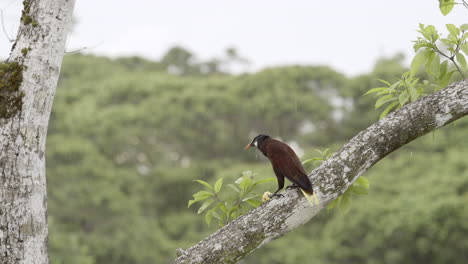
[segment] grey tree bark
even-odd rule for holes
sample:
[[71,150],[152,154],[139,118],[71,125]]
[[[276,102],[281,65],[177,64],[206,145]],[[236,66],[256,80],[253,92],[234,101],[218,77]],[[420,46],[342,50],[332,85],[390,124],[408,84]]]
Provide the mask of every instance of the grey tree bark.
[[0,263],[8,264],[12,263],[43,264],[48,263],[47,246],[47,236],[48,232],[46,214],[45,145],[49,117],[56,88],[75,1],[71,0],[25,0],[17,37],[8,60],[0,64]]
[[254,250],[265,245],[271,241],[308,222],[329,203],[340,195],[361,175],[377,162],[393,151],[413,140],[433,130],[443,126],[468,114],[468,79],[453,84],[446,88],[423,98],[396,111],[361,132],[354,137],[329,159],[312,172],[309,176],[314,186],[314,190],[320,201],[319,205],[311,207],[301,193],[297,190],[286,190],[283,197],[273,199],[229,223],[221,229],[187,250],[178,250],[179,257],[172,262],[173,264],[186,263],[235,263]]

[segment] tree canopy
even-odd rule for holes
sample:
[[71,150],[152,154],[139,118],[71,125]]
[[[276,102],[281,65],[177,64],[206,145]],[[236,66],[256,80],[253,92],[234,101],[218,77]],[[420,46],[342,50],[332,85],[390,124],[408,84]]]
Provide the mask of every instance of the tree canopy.
[[[303,159],[313,154],[314,149],[329,146],[333,149],[379,118],[372,99],[361,95],[376,85],[378,79],[397,80],[403,69],[401,56],[380,59],[371,73],[349,78],[325,66],[281,66],[247,74],[231,75],[215,62],[198,61],[192,52],[176,47],[168,52],[161,61],[151,61],[137,57],[113,59],[77,54],[65,57],[50,124],[47,145],[47,169],[49,201],[50,257],[52,263],[164,263],[174,258],[176,248],[187,248],[214,230],[216,226],[207,227],[194,208],[186,209],[187,203],[197,186],[193,179],[202,179],[212,183],[216,178],[238,179],[244,170],[254,171],[264,178],[273,176],[269,164],[252,153],[242,152],[242,148],[257,132],[267,133],[288,142],[296,141],[304,151]],[[344,263],[419,262],[436,263],[468,260],[462,238],[467,232],[466,217],[468,197],[468,170],[463,158],[467,155],[468,143],[464,138],[468,129],[468,121],[460,120],[456,124],[424,137],[398,151],[369,171],[372,186],[368,197],[353,201],[353,212],[345,216],[337,212],[324,212],[314,221],[247,257],[244,263],[300,263],[315,259],[321,263]],[[219,66],[206,70],[206,63],[214,63]],[[265,189],[274,190],[273,184],[265,184]]]

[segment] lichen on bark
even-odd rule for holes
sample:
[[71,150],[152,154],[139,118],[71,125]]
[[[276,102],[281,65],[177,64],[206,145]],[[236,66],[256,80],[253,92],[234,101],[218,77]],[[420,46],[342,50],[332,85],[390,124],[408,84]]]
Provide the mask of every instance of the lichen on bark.
[[22,110],[22,100],[25,94],[19,89],[23,80],[23,71],[24,67],[17,62],[2,62],[0,65],[0,119],[7,119],[12,117]]
[[23,2],[23,9],[22,13],[21,20],[25,26],[33,22],[33,20],[31,16],[30,17],[30,12],[31,4],[30,0],[26,0],[24,1]]

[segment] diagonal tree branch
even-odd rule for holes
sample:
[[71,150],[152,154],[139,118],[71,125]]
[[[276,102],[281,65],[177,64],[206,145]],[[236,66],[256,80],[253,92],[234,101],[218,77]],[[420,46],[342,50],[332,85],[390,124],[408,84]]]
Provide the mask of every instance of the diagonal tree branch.
[[468,114],[468,79],[453,84],[448,87],[423,98],[396,111],[356,135],[335,154],[309,175],[313,183],[315,192],[320,200],[321,204],[311,207],[297,189],[283,191],[284,197],[273,199],[267,202],[233,221],[186,251],[178,251],[179,256],[172,264],[187,263],[235,263],[254,250],[285,234],[310,220],[330,202],[346,191],[349,186],[361,175],[377,162],[395,150],[415,139],[433,130],[443,126]]

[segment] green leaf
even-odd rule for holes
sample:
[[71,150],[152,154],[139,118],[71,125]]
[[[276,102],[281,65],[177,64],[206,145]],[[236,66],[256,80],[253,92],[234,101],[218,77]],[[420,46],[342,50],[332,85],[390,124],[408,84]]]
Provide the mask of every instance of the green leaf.
[[421,48],[425,47],[423,48],[433,48],[434,46],[433,44],[423,39],[419,39],[421,40],[415,41],[415,44],[413,46],[415,52],[418,52]]
[[255,208],[262,204],[261,200],[255,199],[250,199],[246,201],[248,204],[254,208]]
[[363,186],[357,185],[353,185],[352,191],[354,194],[361,195],[367,195],[368,193],[368,189]]
[[409,95],[406,91],[400,94],[398,99],[401,106],[403,106],[408,102],[409,98]]
[[227,209],[225,204],[223,203],[218,203],[217,209],[218,207],[222,212],[226,214],[228,210]]
[[425,68],[428,74],[434,77],[438,75],[439,74],[440,66],[440,58],[438,54],[435,51],[431,50],[427,50],[427,55],[426,59]]
[[458,29],[455,25],[451,24],[446,24],[446,27],[450,33],[451,34],[455,35],[453,36],[456,37],[460,34],[460,29]]
[[252,178],[252,177],[256,175],[257,174],[251,171],[243,171],[242,174],[243,176]]
[[389,83],[389,82],[382,79],[376,79],[379,81],[387,85],[388,86],[392,85]]
[[240,184],[243,180],[245,176],[242,176],[235,181],[236,184]]
[[195,200],[189,200],[188,203],[188,208],[193,204],[201,200],[197,200],[193,199]]
[[420,28],[419,32],[429,41],[432,43],[433,43],[437,40],[439,36],[434,26],[432,25],[425,26],[422,24],[420,24]]
[[267,178],[259,181],[254,182],[255,185],[261,184],[269,182],[273,182],[276,181],[276,178],[270,177],[271,178]]
[[383,96],[379,98],[376,102],[375,107],[375,109],[377,109],[383,105],[384,104],[388,102],[398,100],[392,96],[394,95],[389,94],[391,95],[389,95]]
[[342,198],[339,204],[339,208],[340,210],[343,214],[347,214],[350,210],[351,206],[351,201],[350,197],[349,192],[345,192],[342,196]]
[[439,55],[438,55],[434,53],[434,56],[431,63],[428,68],[427,72],[434,77],[438,75],[439,74],[440,66],[440,59]]
[[241,189],[245,191],[243,192],[246,192],[251,188],[253,184],[251,179],[248,177],[246,177],[244,176],[242,181],[241,181],[239,185],[240,185]]
[[458,72],[454,70],[455,71],[451,71],[444,75],[444,77],[440,79],[439,84],[442,88],[447,86],[452,76],[455,72]]
[[455,0],[439,0],[439,8],[442,14],[445,16],[449,13],[450,13],[453,8],[455,4]]
[[378,88],[373,88],[366,92],[364,95],[366,95],[377,92],[384,91],[388,90],[388,87],[376,87]]
[[213,190],[212,186],[208,183],[202,180],[193,180],[203,185],[212,190]]
[[377,94],[375,95],[380,96],[387,94],[390,94],[394,92],[394,90],[388,88],[388,89],[378,92],[377,93]]
[[436,54],[435,52],[431,50],[427,50],[426,55],[427,53],[426,58],[425,67],[427,72],[431,71],[431,66],[433,62],[433,61],[437,55]]
[[339,197],[338,197],[330,203],[328,204],[327,209],[330,210],[337,206],[341,200],[341,196]]
[[465,54],[466,55],[468,55],[468,43],[464,43],[466,44],[461,45],[460,48]]
[[358,178],[354,183],[354,184],[358,184],[367,188],[368,189],[370,185],[369,181],[366,177],[362,176]]
[[379,118],[380,119],[384,118],[395,106],[399,105],[399,102],[398,101],[394,101],[396,102],[392,102],[390,105],[389,104],[386,108],[381,114]]
[[220,192],[222,185],[223,179],[222,177],[220,178],[215,182],[214,189],[215,193],[219,193],[219,190]]
[[208,226],[210,226],[211,220],[212,222],[213,215],[213,211],[211,210],[207,212],[205,216],[205,220]]
[[198,198],[204,198],[202,199],[214,196],[214,194],[208,191],[200,191],[198,192],[194,194],[193,193],[193,197],[197,199]]
[[463,40],[464,42],[467,38],[468,40],[468,32],[465,32],[462,37],[461,40],[463,44]]
[[447,72],[448,66],[448,60],[444,60],[446,61],[442,62],[439,70],[439,77],[436,79],[442,79]]
[[458,63],[459,63],[463,70],[464,71],[466,71],[467,67],[467,63],[465,58],[463,54],[459,53],[456,54],[456,59]]
[[233,219],[234,219],[241,215],[241,211],[239,210],[237,210],[235,211],[230,214],[230,218]]
[[313,161],[323,161],[324,159],[319,157],[315,157],[315,158],[308,159],[303,161],[302,164],[303,165],[304,165]]
[[229,209],[227,212],[229,214],[239,209],[239,206],[237,205],[235,206],[234,206],[230,208]]
[[411,75],[416,75],[419,71],[422,65],[425,64],[425,63],[427,59],[427,52],[423,51],[422,52],[418,52],[413,59],[411,63],[410,69]]
[[229,209],[227,213],[228,215],[233,217],[233,219],[236,215],[236,212],[239,210],[239,206],[233,206],[233,207]]
[[206,201],[205,201],[199,209],[197,213],[198,214],[199,214],[209,207],[209,206],[215,201],[211,199]]
[[239,193],[240,191],[240,189],[236,187],[236,186],[232,184],[228,184],[228,187],[232,188],[235,192]]
[[244,198],[240,201],[245,202],[248,200],[256,198],[258,195],[259,194],[254,194],[256,195],[249,195],[249,196]]
[[221,220],[223,218],[213,209],[209,212],[211,212],[212,216],[216,218],[217,220]]
[[[449,39],[451,43],[456,44],[458,43],[458,39],[457,35],[455,35],[451,33],[447,36],[447,39]],[[452,48],[448,48],[449,50]]]
[[[411,73],[408,71],[407,71],[403,73],[401,77],[403,81],[404,80],[409,79],[411,77]],[[404,87],[405,83],[406,82],[401,82],[401,83],[400,87]]]
[[419,26],[420,30],[417,31],[420,32],[423,36],[425,39],[430,40],[431,40],[431,38],[430,34],[426,31],[426,27],[424,26],[425,25],[420,23]]
[[189,200],[188,204],[188,208],[189,207],[193,204],[200,201],[204,200],[210,197],[215,196],[211,193],[206,191],[201,191],[194,194],[193,195],[194,199],[193,200]]
[[401,84],[401,81],[398,81],[394,83],[391,85],[390,85],[388,89],[392,92]]
[[440,39],[440,41],[444,43],[447,47],[446,48],[450,50],[451,49],[453,49],[453,47],[456,43],[456,42],[450,39],[444,38]]
[[468,29],[468,24],[463,24],[458,28],[462,31],[467,31]]
[[419,97],[419,94],[415,86],[410,86],[409,88],[410,94],[410,98],[411,102],[412,102],[416,101]]

